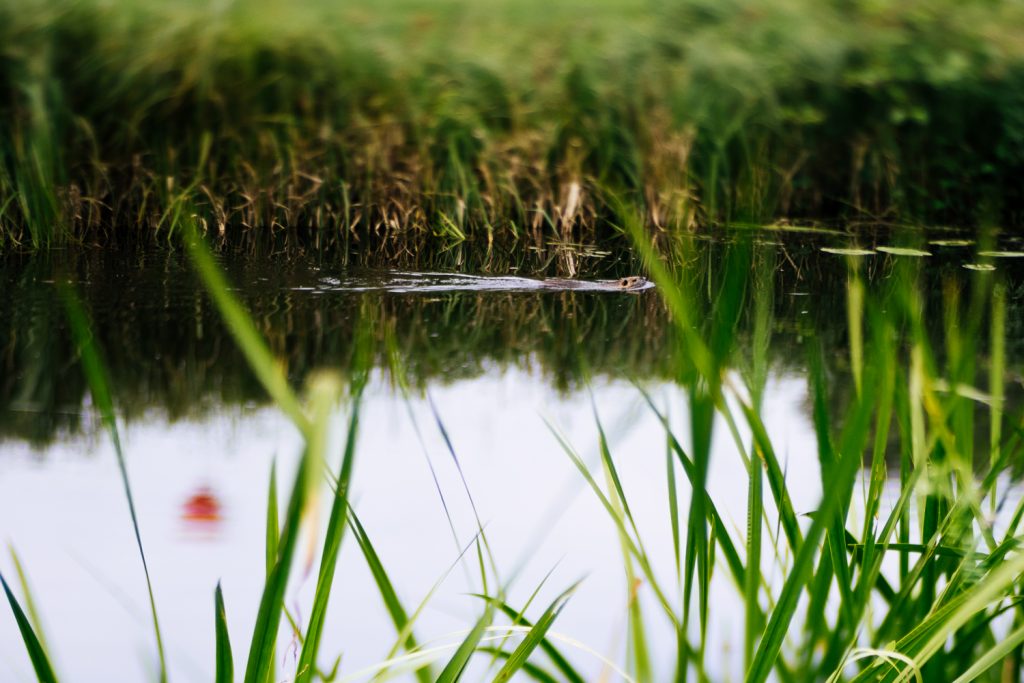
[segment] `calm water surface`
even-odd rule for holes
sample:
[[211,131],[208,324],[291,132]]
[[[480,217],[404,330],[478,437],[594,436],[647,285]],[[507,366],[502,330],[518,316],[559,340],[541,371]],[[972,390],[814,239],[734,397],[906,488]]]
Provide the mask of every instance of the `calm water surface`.
[[[449,569],[475,531],[474,517],[456,467],[436,423],[443,420],[505,578],[514,577],[510,601],[520,605],[553,567],[538,604],[586,577],[553,629],[618,662],[625,652],[627,587],[615,528],[543,422],[556,425],[589,463],[597,464],[595,409],[605,427],[648,550],[667,579],[673,566],[666,487],[664,434],[636,385],[645,387],[685,438],[687,421],[678,338],[655,290],[636,293],[510,291],[506,288],[449,286],[466,280],[344,268],[327,258],[223,256],[223,266],[297,388],[316,367],[350,371],[355,337],[361,329],[374,338],[374,368],[363,410],[353,489],[354,506],[410,612]],[[0,537],[15,546],[28,572],[58,669],[74,680],[151,679],[154,659],[144,581],[111,444],[92,409],[53,282],[69,277],[94,318],[94,332],[106,355],[174,680],[211,680],[213,664],[213,589],[222,580],[237,662],[247,646],[263,580],[266,489],[272,461],[285,489],[299,454],[299,435],[268,402],[180,253],[122,253],[81,251],[40,257],[7,256],[0,267]],[[738,322],[730,374],[741,385],[751,368],[755,292],[770,315],[764,419],[787,474],[797,513],[814,510],[821,492],[807,376],[809,348],[823,348],[830,385],[828,399],[837,414],[851,392],[846,323],[846,256],[819,251],[837,238],[772,236],[697,242],[680,275],[696,284],[698,321],[713,317],[730,253],[742,252],[751,276]],[[352,675],[384,658],[396,636],[358,549],[350,537],[343,546],[322,653],[342,656],[342,674]],[[1021,387],[1022,274],[1017,259],[996,259],[994,272],[971,271],[971,247],[934,245],[918,276],[926,310],[939,311],[945,296],[979,277],[997,278],[1007,286],[1007,403],[1018,406]],[[450,572],[417,624],[420,642],[452,643],[476,619],[478,580],[471,562]],[[746,473],[724,424],[716,424],[709,489],[728,524],[745,527]],[[736,591],[724,573],[713,582],[711,640],[723,679],[742,675],[736,656],[743,622]],[[0,680],[31,680],[31,673],[12,619],[0,617]],[[286,600],[295,615],[306,618],[315,586],[318,547],[311,538]],[[884,288],[904,255],[878,253],[863,264],[869,290]],[[581,671],[596,681],[604,668],[599,658],[568,648]],[[283,635],[278,657],[284,679],[298,652]],[[341,406],[331,462],[337,463],[347,407]],[[654,651],[670,629],[652,628]],[[11,576],[13,564],[4,556],[0,568]],[[943,316],[933,314],[937,339]]]

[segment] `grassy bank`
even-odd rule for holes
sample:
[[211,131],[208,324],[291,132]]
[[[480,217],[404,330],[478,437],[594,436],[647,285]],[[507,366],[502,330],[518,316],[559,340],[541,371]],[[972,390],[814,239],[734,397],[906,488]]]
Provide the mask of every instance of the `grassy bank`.
[[195,214],[208,231],[234,239],[262,231],[282,231],[306,243],[390,256],[462,246],[484,252],[623,240],[608,191],[643,205],[648,226],[667,231],[731,220],[817,219],[1024,225],[1024,198],[1017,180],[1024,169],[1024,12],[1019,2],[796,0],[646,3],[641,0],[460,2],[455,0],[332,3],[255,0],[216,3],[122,0],[0,0],[0,237],[5,245],[47,246],[70,240],[117,243],[163,239],[184,213]]

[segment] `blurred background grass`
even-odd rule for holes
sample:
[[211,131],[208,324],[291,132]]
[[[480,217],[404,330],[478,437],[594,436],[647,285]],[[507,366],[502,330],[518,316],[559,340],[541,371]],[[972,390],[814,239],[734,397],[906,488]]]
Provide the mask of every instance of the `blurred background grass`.
[[781,219],[1021,226],[1024,214],[1018,178],[1024,167],[1024,4],[1018,1],[882,0],[641,1],[507,0],[477,4],[458,0],[170,2],[162,0],[0,0],[0,240],[39,247],[72,239],[106,243],[164,238],[185,211],[227,238],[259,229],[283,229],[306,243],[396,255],[453,248],[483,250],[622,241],[610,193],[644,206],[650,229],[660,233],[731,221],[766,222]]

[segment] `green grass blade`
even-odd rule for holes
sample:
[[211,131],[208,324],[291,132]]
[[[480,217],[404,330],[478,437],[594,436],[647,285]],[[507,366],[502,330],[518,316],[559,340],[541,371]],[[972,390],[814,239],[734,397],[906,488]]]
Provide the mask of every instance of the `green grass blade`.
[[1003,640],[987,651],[959,676],[952,683],[968,683],[976,679],[989,669],[1004,659],[1024,643],[1024,625],[1006,636]]
[[761,462],[756,458],[750,458],[748,470],[748,495],[746,568],[744,578],[745,631],[744,640],[744,666],[749,668],[752,658],[757,637],[763,625],[763,616],[759,603],[759,596],[761,580],[761,551],[763,504],[763,479]]
[[[677,586],[682,594],[682,566],[679,515],[679,508],[675,468],[671,439],[666,437],[666,476],[674,562]],[[685,679],[687,663],[687,634],[681,625],[676,631],[677,649],[676,658],[677,680]]]
[[672,318],[685,341],[685,347],[687,354],[699,372],[710,382],[718,382],[712,351],[696,332],[697,327],[694,323],[692,313],[694,309],[685,293],[662,260],[646,234],[645,223],[639,211],[613,196],[612,201],[616,214],[622,222],[623,232],[629,235],[651,278],[657,285],[659,294],[671,312]]
[[306,471],[310,459],[307,446],[298,469],[287,509],[277,558],[264,586],[251,641],[244,679],[245,683],[261,683],[266,680],[272,669],[277,634],[283,607],[283,601],[298,535],[301,515],[306,502]]
[[193,264],[211,298],[219,310],[223,319],[255,375],[276,405],[289,417],[302,433],[308,435],[311,428],[310,422],[303,412],[299,401],[289,385],[282,367],[275,359],[245,309],[232,292],[227,279],[215,261],[213,255],[191,220],[185,220],[184,241]]
[[[819,339],[810,352],[809,371],[813,399],[812,420],[816,436],[823,486],[827,478],[836,458],[833,448],[827,399],[826,379],[824,373],[824,349]],[[840,615],[847,628],[852,629],[855,618],[853,610],[853,588],[846,546],[846,531],[844,525],[848,504],[844,499],[840,504],[826,530],[826,545],[831,556],[832,566],[840,596]],[[848,306],[853,307],[855,303],[851,300]],[[858,374],[857,386],[859,387],[860,375]],[[860,373],[859,365],[854,371]]]
[[803,665],[803,678],[810,678],[814,676],[810,673],[814,658],[817,653],[817,644],[827,639],[829,630],[827,626],[827,608],[832,581],[834,577],[834,572],[831,553],[822,553],[818,568],[806,589],[808,604],[804,626],[804,637],[805,649]]
[[9,551],[19,582],[24,598],[25,606],[29,619],[44,651],[49,654],[49,648],[45,639],[45,635],[41,620],[32,593],[29,586],[27,577],[20,559],[13,546],[9,545]]
[[[1012,587],[1024,570],[1024,555],[1018,555],[1001,562],[977,581],[973,587],[959,594],[946,605],[932,612],[931,615],[895,644],[895,650],[911,657],[918,667],[924,666],[932,656],[941,651],[951,636],[972,619],[994,603]],[[859,681],[880,680],[884,681],[906,679],[890,669],[880,673],[876,667],[865,669],[855,680]]]
[[[279,550],[280,520],[279,516],[276,469],[276,459],[272,462],[268,489],[267,504],[265,549],[266,561],[266,579],[270,578],[277,560]],[[262,683],[269,683],[272,676],[272,670],[268,670],[267,676]],[[270,660],[274,660],[275,647],[271,645]],[[297,626],[288,616],[294,630],[298,632]]]
[[116,421],[112,396],[107,379],[109,375],[99,349],[94,341],[88,315],[70,285],[62,282],[60,289],[73,335],[79,351],[82,367],[95,404],[112,440],[136,541],[144,571],[159,660],[159,680],[163,683],[167,680],[166,660],[150,574],[141,536],[136,509]]
[[[526,600],[522,607],[517,614],[511,617],[513,624],[517,624],[522,621],[523,616],[529,609],[555,570],[553,566],[536,586]],[[502,605],[508,605],[500,600],[492,598],[484,594],[471,594],[482,599],[491,601],[494,606],[500,609]],[[503,639],[494,646],[497,649],[503,651],[506,643],[512,636],[512,631],[509,631]],[[488,669],[497,662],[498,656],[496,654],[488,666]]]
[[266,572],[268,576],[276,563],[279,545],[280,523],[278,508],[277,480],[276,473],[276,460],[272,462],[268,490],[267,506],[265,551],[266,557]]
[[613,522],[632,555],[636,560],[649,584],[668,618],[678,627],[680,622],[665,594],[662,590],[659,583],[647,558],[630,536],[623,515],[618,512],[613,504],[601,489],[583,461],[561,433],[550,423],[550,422],[544,421],[564,451],[576,467],[599,500]]
[[626,520],[628,520],[638,547],[644,553],[643,546],[637,526],[629,506],[618,472],[611,455],[605,431],[591,395],[591,404],[594,421],[598,431],[600,456],[606,472],[614,489],[618,503],[620,504]]
[[679,508],[675,469],[671,440],[666,438],[666,470],[667,490],[671,528],[671,533],[677,580],[681,581],[682,570],[681,563],[681,544],[680,539]]
[[[656,408],[648,393],[641,388],[640,390],[648,406],[661,422],[666,433],[669,447],[675,454],[683,469],[685,475],[692,485],[695,474],[693,464],[672,431],[667,418]],[[743,587],[745,572],[742,561],[735,545],[726,533],[716,534],[716,539],[726,557],[727,564],[737,586]],[[726,528],[713,500],[705,491],[706,503],[705,507],[709,523],[718,529]]]
[[698,616],[700,639],[700,648],[697,662],[698,672],[703,679],[704,654],[706,645],[709,591],[711,572],[710,554],[705,506],[707,498],[706,483],[710,459],[710,451],[714,417],[714,405],[710,396],[703,390],[695,388],[690,391],[690,415],[692,430],[694,473],[690,483],[693,489],[687,526],[686,556],[687,560],[684,576],[684,631],[694,583],[693,579],[695,574],[698,597]]
[[281,534],[276,562],[264,586],[251,641],[244,680],[248,683],[258,683],[265,681],[273,665],[273,655],[284,604],[284,596],[297,543],[303,513],[310,505],[321,477],[330,412],[340,392],[340,380],[330,375],[321,375],[310,380],[310,413],[313,417],[306,445],[296,473]]
[[[1003,283],[995,285],[992,296],[991,328],[990,332],[991,358],[989,373],[989,393],[993,399],[990,411],[990,464],[995,464],[1000,448],[1002,431],[1004,392],[1004,381],[1006,373],[1006,288]],[[994,513],[996,508],[996,496],[994,491],[990,499],[990,511]]]
[[348,510],[348,494],[355,455],[355,448],[358,430],[361,396],[357,394],[353,402],[347,436],[332,503],[311,615],[297,666],[296,683],[308,683],[314,677],[317,657],[340,548],[345,529]]
[[[567,659],[548,638],[543,638],[539,645],[568,683],[584,683],[585,679],[571,664]],[[534,624],[523,616],[522,610],[517,610],[506,603],[483,595],[477,595],[482,599],[490,601],[511,620],[514,626],[522,626],[533,629]]]
[[783,472],[775,453],[766,429],[760,417],[752,406],[742,403],[742,410],[753,435],[755,446],[754,452],[764,464],[768,481],[776,506],[780,512],[782,526],[791,549],[798,553],[803,541],[802,535],[791,501]]
[[[862,400],[855,405],[848,415],[838,451],[839,458],[831,469],[830,475],[822,491],[826,492],[794,559],[776,605],[772,612],[745,679],[749,683],[763,683],[768,677],[778,658],[784,638],[789,630],[803,587],[812,578],[815,560],[819,553],[818,545],[833,517],[839,510],[853,484],[861,462],[864,441],[867,437],[867,428],[873,405],[870,401]],[[866,378],[866,384],[872,379]]]
[[[435,582],[408,619],[385,658],[386,662],[392,660],[400,649],[404,648],[409,638],[413,633],[413,627],[427,605],[450,574],[456,567],[461,565],[464,556],[469,552],[470,548],[475,547],[477,542],[477,535],[466,546],[461,549],[455,560]],[[382,678],[389,668],[385,666],[380,668],[374,680]]]
[[494,678],[492,683],[506,683],[517,671],[521,670],[534,650],[545,640],[545,636],[578,585],[578,581],[554,600],[505,663]]
[[[638,596],[638,587],[642,584],[636,578],[626,536],[620,534],[620,543],[625,569],[627,584],[630,643],[629,651],[637,679],[642,682],[650,680],[650,659],[642,612]],[[591,397],[592,410],[599,437],[599,451],[609,490],[614,490],[615,496],[610,498],[619,518],[624,516],[629,522],[637,547],[644,558],[644,562],[649,562],[639,531],[631,511],[616,467],[610,451],[605,431],[599,417],[596,405]]]
[[[559,679],[551,673],[532,663],[526,662],[521,666],[520,671],[525,675],[540,683],[559,683]],[[511,657],[513,653],[497,647],[487,646],[478,647],[478,652],[491,654],[495,660],[501,659],[507,660]]]
[[438,677],[435,683],[453,683],[460,680],[472,655],[476,650],[486,629],[490,624],[493,618],[493,609],[489,603],[484,612],[459,646]]
[[487,593],[487,575],[484,563],[483,551],[486,550],[487,559],[495,578],[499,585],[501,584],[496,562],[487,537],[467,480],[448,431],[432,398],[428,396],[428,403],[440,434],[447,450],[455,466],[474,517],[476,523],[479,542],[477,550],[483,592]]
[[26,649],[32,663],[33,668],[40,683],[56,683],[56,677],[42,644],[17,600],[10,589],[4,577],[0,573],[0,580],[14,615]]
[[[404,632],[409,624],[408,614],[402,604],[384,567],[355,511],[349,508],[348,522],[373,576],[390,617],[396,629],[400,634]],[[428,664],[416,671],[416,678],[423,683],[429,683],[434,680]],[[415,651],[419,646],[414,635],[410,632],[403,644],[406,650],[410,652]]]
[[[630,551],[630,542],[628,536],[620,529],[618,534],[626,582],[628,624],[627,651],[627,660],[638,681],[645,683],[651,679],[650,655],[639,596],[639,590],[644,582],[637,577]],[[615,496],[611,496],[610,500],[617,517],[630,516],[623,502],[620,487]],[[619,487],[612,481],[617,477],[613,473],[614,466],[609,464],[611,460],[610,455],[607,460],[603,460],[606,483],[609,490]],[[638,540],[637,545],[646,559],[646,554]],[[685,623],[680,630],[685,630]]]
[[215,679],[216,683],[234,683],[234,673],[233,660],[226,618],[226,613],[221,586],[219,581],[215,591],[215,622],[216,644],[216,662]]

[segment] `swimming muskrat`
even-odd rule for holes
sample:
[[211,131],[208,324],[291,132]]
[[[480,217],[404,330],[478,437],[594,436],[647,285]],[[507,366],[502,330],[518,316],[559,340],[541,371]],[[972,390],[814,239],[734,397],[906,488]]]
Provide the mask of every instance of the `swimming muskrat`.
[[390,271],[340,279],[331,277],[321,278],[316,289],[320,291],[350,292],[363,291],[383,291],[395,293],[424,293],[457,291],[494,292],[576,291],[583,292],[627,292],[634,293],[655,287],[654,283],[641,276],[628,276],[613,280],[585,280],[558,278],[538,279],[515,276],[487,276],[447,273],[430,273]]
[[640,291],[655,286],[650,281],[641,276],[630,276],[612,280],[604,280],[590,281],[559,278],[551,278],[538,281],[541,287],[547,289],[581,289],[591,291]]

